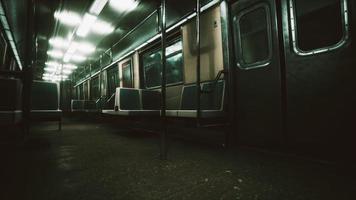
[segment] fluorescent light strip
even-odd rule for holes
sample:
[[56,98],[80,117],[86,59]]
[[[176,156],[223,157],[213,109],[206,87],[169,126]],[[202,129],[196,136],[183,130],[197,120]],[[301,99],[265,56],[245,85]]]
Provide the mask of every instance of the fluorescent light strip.
[[97,20],[91,28],[91,31],[95,32],[93,33],[102,34],[108,34],[113,32],[115,28],[110,24],[106,22],[101,20]]
[[54,58],[62,58],[63,56],[63,52],[58,50],[51,50],[47,52],[48,55]]
[[53,37],[55,38],[51,38],[49,41],[49,45],[50,43],[53,47],[60,48],[68,48],[69,44],[69,41],[63,38],[59,37]]
[[92,14],[99,15],[105,6],[107,4],[108,0],[95,0],[93,4],[92,2],[92,4],[89,11]]
[[138,0],[110,0],[109,3],[110,6],[118,11],[122,12],[125,11],[130,11],[134,9],[138,6],[139,2]]
[[57,11],[54,13],[54,17],[64,24],[70,26],[75,26],[81,23],[81,17],[77,14],[73,12],[69,11]]
[[8,23],[5,15],[1,15],[0,19],[3,25],[3,28],[6,30],[10,30],[10,27]]
[[77,43],[77,51],[78,51],[84,54],[89,54],[95,52],[95,46],[89,43],[85,42],[79,42],[81,43]]
[[0,4],[0,15],[5,15],[5,12],[1,3]]
[[71,56],[71,60],[73,60],[75,62],[82,62],[86,60],[86,57],[82,56],[83,55],[74,54]]
[[83,37],[87,36],[87,33],[88,35],[90,29],[97,19],[97,16],[89,14],[90,13],[86,13],[84,16],[83,20],[78,29],[76,33],[79,36]]
[[18,53],[15,42],[12,41],[14,41],[11,30],[10,29],[7,18],[6,18],[4,9],[3,8],[2,2],[0,0],[0,12],[2,15],[0,20],[3,28],[6,29],[5,32],[7,39],[9,42],[15,58],[20,69],[22,70],[23,68],[20,58],[18,55]]
[[78,68],[78,67],[72,64],[64,64],[63,67],[65,69],[69,69],[73,70]]

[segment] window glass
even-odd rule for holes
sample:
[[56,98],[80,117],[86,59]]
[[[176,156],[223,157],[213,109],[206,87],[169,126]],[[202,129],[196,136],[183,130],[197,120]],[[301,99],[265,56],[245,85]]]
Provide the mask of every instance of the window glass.
[[83,88],[83,84],[80,84],[78,88],[79,100],[83,100],[84,98]]
[[[166,49],[166,79],[167,77],[166,83],[171,84],[178,83],[183,81],[183,74],[182,69],[183,71],[182,45],[182,41],[178,41],[170,45]],[[159,86],[161,85],[161,50],[160,49],[143,55],[143,67],[144,71],[145,85],[147,88]]]
[[90,92],[91,98],[91,100],[96,100],[100,97],[99,88],[99,78],[97,75],[96,77],[90,80],[91,90],[91,94]]
[[123,73],[122,75],[123,87],[131,88],[132,86],[132,69],[131,60],[127,62],[122,65],[122,73]]
[[270,33],[271,31],[269,21],[269,13],[266,6],[261,5],[253,9],[248,10],[239,15],[237,19],[237,27],[238,40],[237,46],[238,53],[237,57],[239,61],[239,66],[242,68],[246,68],[255,67],[266,64],[270,60],[271,52],[271,42]]
[[118,68],[116,64],[112,67],[113,68],[108,69],[107,74],[107,81],[108,85],[107,86],[108,96],[111,97],[111,95],[115,93],[117,87],[119,87],[118,72]]
[[299,49],[303,51],[309,51],[327,47],[332,46],[336,44],[343,39],[343,24],[342,20],[343,14],[341,5],[341,0],[325,0],[321,1],[301,0],[295,0],[296,27],[297,33],[297,44]]
[[87,81],[83,83],[84,87],[84,91],[83,89],[84,93],[84,100],[89,100],[89,93],[88,86],[88,82]]
[[5,64],[6,54],[6,50],[7,46],[6,41],[3,35],[4,34],[1,34],[0,39],[0,68],[4,68],[6,67]]

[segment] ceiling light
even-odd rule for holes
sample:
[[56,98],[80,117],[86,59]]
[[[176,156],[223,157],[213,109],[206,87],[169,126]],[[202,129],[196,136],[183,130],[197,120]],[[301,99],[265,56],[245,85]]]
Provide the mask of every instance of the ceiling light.
[[99,15],[105,6],[107,4],[108,0],[95,0],[93,4],[91,6],[89,12],[92,14]]
[[78,29],[76,33],[79,36],[83,37],[87,36],[87,33],[88,35],[90,29],[94,23],[96,21],[97,17],[88,13],[87,12],[84,16],[83,20]]
[[68,53],[67,52],[64,56],[63,61],[65,62],[69,62],[71,58],[72,55]]
[[43,80],[47,81],[51,81],[52,79],[52,77],[42,77]]
[[78,68],[78,67],[72,64],[65,64],[64,66],[63,64],[63,69],[69,69],[73,70]]
[[134,9],[138,6],[139,2],[136,0],[110,0],[109,5],[115,9],[121,12],[124,11],[130,11]]
[[95,52],[95,46],[89,43],[85,42],[80,42],[82,43],[77,43],[77,50],[82,53],[87,54],[89,54]]
[[52,74],[47,73],[43,74],[43,77],[52,77],[54,75]]
[[57,71],[57,68],[47,67],[43,69],[47,72],[53,72]]
[[71,54],[75,53],[75,52],[78,48],[78,43],[74,42],[72,42],[67,52],[67,53]]
[[63,74],[68,75],[72,73],[72,70],[64,69],[62,69],[61,72]]
[[73,54],[71,58],[71,60],[73,60],[75,62],[82,62],[86,60],[86,57],[82,56],[83,55]]
[[56,38],[51,38],[49,41],[49,45],[50,43],[53,47],[60,48],[67,48],[69,45],[69,41],[68,41],[64,39],[59,37],[54,37]]
[[114,27],[108,23],[104,21],[101,21],[97,20],[91,30],[96,33],[99,34],[108,34],[113,32],[114,31]]
[[55,67],[60,67],[60,64],[56,62],[50,61],[45,63],[46,66]]
[[14,41],[13,40],[12,34],[10,30],[5,30],[5,32],[7,36],[7,37],[10,41]]
[[52,57],[55,58],[62,58],[63,56],[63,52],[62,51],[54,50],[50,50],[52,51],[48,51],[47,54]]
[[58,11],[54,13],[54,17],[64,24],[71,26],[75,26],[81,23],[81,17],[77,14],[73,12],[68,11],[64,11],[60,12]]
[[3,16],[0,16],[0,19],[3,25],[3,28],[6,30],[10,30],[10,28],[7,20],[5,15],[1,15]]

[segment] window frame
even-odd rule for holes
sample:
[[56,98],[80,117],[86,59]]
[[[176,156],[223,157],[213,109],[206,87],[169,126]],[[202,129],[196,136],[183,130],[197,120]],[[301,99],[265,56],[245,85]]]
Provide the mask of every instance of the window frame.
[[291,40],[294,53],[300,56],[307,56],[319,54],[336,50],[344,46],[347,42],[349,38],[350,33],[349,20],[349,16],[348,1],[346,0],[340,0],[341,5],[342,23],[343,31],[343,35],[339,42],[332,45],[315,49],[306,51],[299,48],[298,41],[297,31],[298,29],[297,25],[296,12],[295,0],[289,0],[288,3],[289,3],[288,7],[289,13],[289,27],[291,35]]
[[122,87],[124,87],[124,68],[127,68],[128,65],[130,65],[130,69],[131,77],[131,84],[130,82],[131,88],[134,88],[134,64],[133,59],[132,57],[128,57],[128,58],[123,60],[120,64],[119,69],[120,67],[121,69],[121,78],[120,76],[120,68],[119,70],[119,82],[123,81],[122,82]]
[[[235,43],[236,53],[235,51],[236,63],[237,67],[242,70],[247,70],[265,67],[269,65],[272,61],[273,55],[273,40],[272,27],[271,14],[271,10],[268,4],[264,2],[258,4],[244,9],[236,16],[234,16],[233,21],[235,26],[234,29]],[[267,30],[268,42],[268,56],[266,59],[256,62],[248,64],[241,62],[243,57],[242,50],[241,39],[240,22],[242,17],[249,13],[258,9],[261,8],[265,9],[266,15]]]
[[[146,74],[144,68],[143,60],[143,56],[147,54],[152,54],[152,53],[160,50],[161,49],[160,45],[158,48],[157,46],[155,47],[142,52],[140,55],[140,62],[142,67],[139,67],[142,69],[143,79],[143,87],[146,89],[157,89],[161,88],[161,84],[157,86],[149,87],[146,86]],[[181,37],[176,37],[168,42],[166,47],[168,47],[180,41],[181,41],[182,45],[182,51],[181,49],[182,59],[182,81],[177,82],[173,83],[166,84],[166,87],[175,86],[184,84],[185,77],[184,76],[184,55],[183,38]],[[173,54],[175,55],[179,54],[177,53]],[[167,57],[166,58],[167,60]]]
[[[91,78],[89,84],[90,82],[90,93],[89,91],[90,95],[89,100],[94,100],[95,100],[95,101],[101,97],[100,90],[100,79],[99,75],[97,75]],[[93,95],[95,92],[94,87],[95,89],[94,84],[96,80],[98,84],[97,87],[97,91],[96,91],[98,95],[98,97],[94,99],[93,99]]]
[[118,67],[119,63],[120,62],[115,62],[113,65],[106,69],[107,78],[106,82],[107,86],[107,94],[109,97],[115,93],[116,93],[116,88],[117,88],[116,86],[113,93],[109,93],[110,91],[108,90],[112,89],[110,83],[109,83],[111,79],[109,78],[111,74],[111,72],[113,72],[117,74],[118,87],[120,87],[120,78],[119,65]]

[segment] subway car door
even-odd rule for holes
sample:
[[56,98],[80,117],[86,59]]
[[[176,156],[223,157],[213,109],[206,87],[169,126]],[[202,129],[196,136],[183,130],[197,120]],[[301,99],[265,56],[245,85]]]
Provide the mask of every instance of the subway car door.
[[288,140],[293,146],[339,159],[344,156],[348,157],[352,154],[355,160],[356,106],[356,64],[355,54],[356,56],[355,33],[353,27],[356,27],[356,21],[352,11],[356,11],[355,4],[352,0],[325,0],[321,1],[299,0],[282,0],[283,19],[286,62],[287,103],[288,113],[287,117],[288,125]]
[[235,83],[237,127],[234,133],[238,135],[238,142],[246,144],[266,146],[273,145],[279,145],[283,141],[282,128],[281,72],[280,67],[279,44],[276,5],[275,0],[239,0],[231,4],[232,30],[234,45],[234,69],[237,69]]

